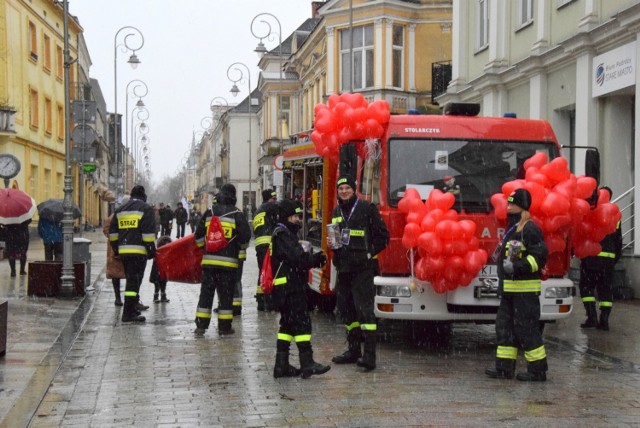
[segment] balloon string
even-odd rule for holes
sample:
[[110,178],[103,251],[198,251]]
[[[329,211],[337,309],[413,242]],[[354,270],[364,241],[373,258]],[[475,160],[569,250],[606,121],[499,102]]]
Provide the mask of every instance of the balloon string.
[[414,248],[411,248],[410,251],[410,257],[411,275],[411,280],[414,280]]

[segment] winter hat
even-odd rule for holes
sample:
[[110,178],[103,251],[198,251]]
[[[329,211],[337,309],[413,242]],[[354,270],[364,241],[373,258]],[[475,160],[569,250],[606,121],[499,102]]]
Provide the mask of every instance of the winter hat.
[[523,209],[528,211],[531,205],[532,200],[529,191],[523,188],[520,188],[511,193],[507,200],[508,202],[513,204]]
[[301,209],[299,205],[294,200],[285,199],[278,202],[278,213],[279,221],[286,222],[290,216],[295,215],[301,213]]
[[356,183],[353,177],[345,175],[346,176],[340,176],[340,177],[337,181],[337,187],[338,187],[343,184],[346,184],[350,186],[355,192],[356,188]]
[[236,195],[236,189],[234,185],[229,183],[222,185],[220,192],[223,193],[227,194],[227,195],[235,197]]
[[261,194],[262,194],[263,202],[267,202],[268,201],[273,197],[275,197],[275,192],[271,189],[266,189],[264,190],[263,190]]
[[132,189],[130,193],[131,198],[142,199],[140,200],[146,201],[146,196],[145,189],[142,185],[137,185],[132,188]]

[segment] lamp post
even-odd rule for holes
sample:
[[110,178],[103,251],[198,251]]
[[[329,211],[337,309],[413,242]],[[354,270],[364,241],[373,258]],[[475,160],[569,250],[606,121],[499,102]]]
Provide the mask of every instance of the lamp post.
[[[248,220],[251,220],[252,216],[252,204],[253,200],[252,195],[252,132],[251,105],[252,100],[251,95],[252,90],[251,88],[250,71],[247,65],[241,62],[235,62],[229,66],[227,73],[227,77],[234,83],[230,91],[234,97],[237,96],[240,91],[236,84],[241,81],[242,81],[244,77],[242,69],[238,68],[240,66],[244,67],[247,73],[248,91],[249,91],[248,102],[249,128],[249,146],[250,144],[249,153],[249,207],[247,215]],[[237,79],[233,79],[231,75],[232,70],[240,74]]]
[[[127,136],[127,141],[131,141],[130,146],[128,145],[127,150],[131,155],[135,157],[137,149],[138,142],[136,138],[136,131],[140,131],[141,134],[148,134],[149,128],[146,122],[149,118],[149,112],[144,106],[137,106],[132,110],[131,125],[131,137]],[[126,178],[127,166],[125,158],[124,169]],[[134,121],[136,118],[139,122],[134,125]],[[135,174],[131,177],[135,182]],[[128,183],[125,180],[125,187],[126,189]],[[136,163],[134,163],[134,174]],[[128,127],[128,120],[127,122],[127,129]]]
[[133,171],[133,181],[137,183],[142,167],[142,162],[139,156],[140,149],[140,145],[147,145],[149,142],[148,134],[149,132],[149,127],[144,120],[146,120],[145,118],[143,121],[136,123],[132,128],[132,152],[134,156]]
[[[116,171],[115,182],[116,198],[118,201],[119,191],[119,185],[118,180],[120,175],[120,158],[119,154],[120,150],[120,134],[118,126],[118,100],[117,96],[118,92],[117,87],[117,54],[119,46],[124,54],[129,51],[133,52],[127,62],[135,69],[140,62],[135,52],[144,46],[144,37],[141,32],[137,28],[130,26],[126,26],[119,29],[114,36],[114,114],[113,118],[114,126],[114,138],[116,161]],[[140,45],[129,46],[128,39],[131,37],[140,37]],[[122,39],[122,43],[118,46],[118,37],[123,30],[126,33]]]
[[[132,95],[139,98],[132,110],[146,108],[142,98],[148,94],[148,88],[145,82],[138,79],[129,81],[126,87],[125,98],[125,149],[131,151],[135,154],[132,147],[135,141],[129,138],[129,122],[128,117],[130,112],[129,109],[129,96]],[[126,157],[124,163],[124,170],[127,171]],[[126,191],[127,184],[125,180],[125,189]],[[133,127],[133,116],[131,122]],[[130,86],[133,86],[130,92]],[[148,111],[147,113],[147,119],[148,117]]]
[[[273,14],[264,12],[255,16],[251,22],[250,28],[253,36],[259,39],[259,42],[257,46],[254,50],[261,58],[268,52],[262,41],[266,38],[270,38],[273,34],[272,25],[264,18],[268,18],[275,21],[278,26],[278,47],[280,83],[282,84],[283,78],[283,66],[282,43],[282,28],[279,19]],[[276,124],[276,135],[280,143],[280,154],[283,153],[284,142],[282,132],[282,100],[276,95],[277,99],[276,99],[278,106]],[[257,34],[256,32],[257,24],[256,20],[265,25],[267,32],[265,33],[261,32]],[[282,186],[278,186],[278,198],[282,199]]]
[[71,173],[70,121],[70,75],[69,70],[72,62],[69,49],[68,10],[68,0],[63,0],[63,18],[64,46],[63,50],[64,60],[64,86],[65,108],[65,167],[63,208],[64,210],[62,223],[63,227],[63,263],[61,279],[60,297],[72,297],[76,296],[75,287],[75,277],[72,260],[73,238],[73,201],[72,197],[73,191],[73,185]]
[[[219,109],[224,109],[225,113],[229,108],[229,103],[224,97],[216,96],[210,102],[210,109],[212,113],[212,117],[217,121],[216,128],[219,123],[220,115]],[[212,132],[213,166],[213,172],[214,188],[217,176],[217,148],[215,132]]]

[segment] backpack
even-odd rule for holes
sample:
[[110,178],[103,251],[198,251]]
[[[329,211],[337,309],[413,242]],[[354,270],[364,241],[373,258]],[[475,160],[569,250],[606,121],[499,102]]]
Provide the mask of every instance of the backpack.
[[[217,252],[227,247],[228,243],[234,238],[227,239],[219,217],[215,215],[212,215],[205,237],[206,252]],[[227,215],[234,214],[241,211],[237,210],[223,215]]]
[[271,261],[271,244],[265,254],[261,268],[260,275],[260,286],[264,294],[271,294],[273,290],[273,284],[274,278],[278,276],[279,271],[282,266],[283,262],[281,262],[274,276]]

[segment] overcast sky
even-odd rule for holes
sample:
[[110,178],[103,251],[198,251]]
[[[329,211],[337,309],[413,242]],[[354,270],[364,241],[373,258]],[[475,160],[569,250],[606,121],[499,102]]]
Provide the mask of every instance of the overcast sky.
[[[148,124],[153,181],[158,184],[163,177],[175,174],[191,144],[193,131],[202,130],[201,119],[210,115],[209,104],[214,97],[224,97],[230,104],[239,102],[248,95],[247,81],[237,85],[242,91],[235,99],[230,92],[233,83],[227,78],[227,69],[232,63],[241,61],[251,69],[251,82],[254,89],[258,79],[258,55],[253,51],[259,41],[252,35],[250,24],[255,15],[265,12],[275,15],[281,23],[283,40],[311,15],[311,0],[111,0],[107,2],[92,0],[69,0],[69,13],[78,17],[83,28],[92,63],[89,75],[99,81],[109,112],[114,110],[114,35],[124,26],[134,26],[144,35],[144,46],[136,53],[142,63],[133,71],[127,62],[131,53],[118,51],[117,61],[118,113],[125,113],[125,89],[128,82],[138,78],[145,82],[149,91],[143,100],[149,112]],[[271,40],[263,40],[268,50],[278,45],[278,24],[271,20],[274,34]],[[264,25],[254,27],[256,34],[264,34],[268,29]],[[129,111],[138,99],[129,96]],[[128,41],[133,48],[140,42],[132,37]],[[128,32],[122,31],[117,43],[122,44],[121,38]]]

